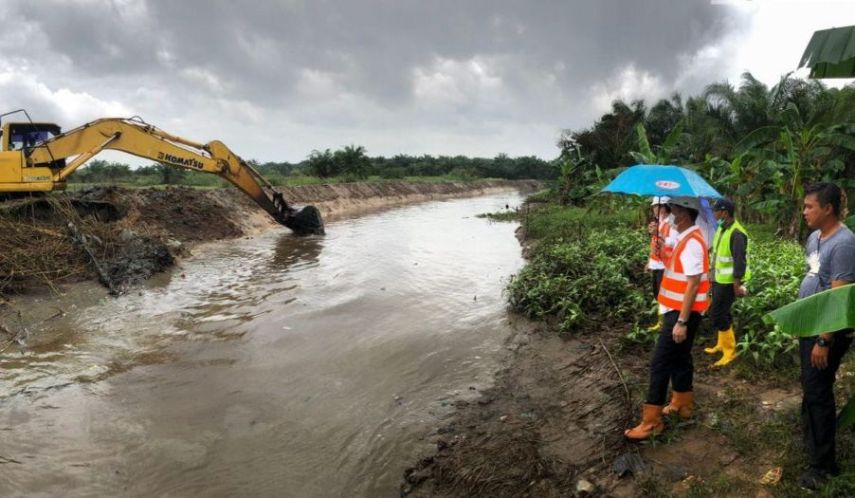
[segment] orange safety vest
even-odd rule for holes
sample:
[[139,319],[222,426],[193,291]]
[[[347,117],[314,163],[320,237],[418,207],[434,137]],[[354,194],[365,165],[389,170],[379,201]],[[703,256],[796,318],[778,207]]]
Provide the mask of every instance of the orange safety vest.
[[708,294],[710,287],[709,274],[709,263],[707,246],[698,226],[693,226],[680,242],[675,247],[672,256],[667,262],[663,276],[657,302],[671,309],[680,311],[685,297],[685,293],[688,286],[688,280],[682,267],[681,256],[689,240],[695,240],[702,245],[703,253],[703,271],[700,276],[700,282],[691,311],[704,312],[709,305]]
[[667,220],[659,221],[658,230],[659,234],[658,238],[663,241],[663,246],[661,252],[657,250],[656,244],[657,240],[656,234],[651,237],[649,258],[653,261],[663,263],[668,260],[672,250],[664,245],[664,241],[670,236],[671,225]]

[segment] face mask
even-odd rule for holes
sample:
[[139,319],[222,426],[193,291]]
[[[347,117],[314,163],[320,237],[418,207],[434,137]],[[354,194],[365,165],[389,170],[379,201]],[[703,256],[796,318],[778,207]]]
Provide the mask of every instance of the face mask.
[[676,219],[674,214],[670,214],[667,219],[668,223],[672,225],[672,226],[676,226]]

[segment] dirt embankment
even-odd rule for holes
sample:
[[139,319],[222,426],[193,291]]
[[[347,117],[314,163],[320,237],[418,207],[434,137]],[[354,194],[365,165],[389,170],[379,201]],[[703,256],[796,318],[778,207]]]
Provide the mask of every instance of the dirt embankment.
[[[186,256],[192,244],[251,235],[279,226],[247,196],[235,189],[202,190],[185,187],[158,189],[130,189],[115,187],[95,187],[83,191],[53,194],[46,197],[22,199],[0,203],[0,280],[0,295],[94,277],[115,290],[139,282],[172,265],[176,257]],[[327,221],[380,208],[430,200],[485,194],[505,190],[516,189],[528,192],[540,188],[541,183],[530,181],[486,181],[469,183],[417,183],[395,182],[373,184],[363,183],[286,187],[282,189],[285,198],[294,205],[316,204]]]
[[420,202],[469,196],[484,195],[515,189],[528,194],[544,187],[542,182],[525,180],[515,181],[493,180],[495,181],[467,182],[414,183],[399,181],[376,183],[353,183],[310,185],[295,187],[285,187],[281,189],[287,201],[299,205],[312,204],[319,208],[325,220],[333,220],[338,218],[352,216],[379,209]]
[[553,497],[590,496],[633,496],[632,485],[611,476],[611,465],[624,449],[622,430],[635,413],[630,413],[629,394],[614,362],[619,333],[606,331],[599,335],[566,340],[549,331],[549,325],[520,322],[515,326],[517,333],[508,340],[507,346],[511,351],[505,368],[497,373],[495,386],[485,391],[476,402],[461,407],[449,425],[439,428],[434,436],[437,452],[425,457],[405,472],[401,496],[420,497]]

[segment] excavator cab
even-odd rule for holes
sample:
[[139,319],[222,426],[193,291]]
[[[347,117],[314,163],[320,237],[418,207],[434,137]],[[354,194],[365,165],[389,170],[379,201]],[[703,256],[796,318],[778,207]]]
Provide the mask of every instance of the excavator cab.
[[50,160],[35,167],[27,167],[27,157],[43,143],[61,134],[61,129],[58,125],[51,123],[33,123],[5,122],[0,129],[0,193],[9,192],[32,192],[56,190],[64,188],[65,182],[57,183],[53,181],[53,172],[65,167],[65,159],[61,158]]
[[8,123],[3,130],[3,149],[8,151],[29,149],[34,147],[43,142],[60,134],[61,130],[58,125],[50,123]]

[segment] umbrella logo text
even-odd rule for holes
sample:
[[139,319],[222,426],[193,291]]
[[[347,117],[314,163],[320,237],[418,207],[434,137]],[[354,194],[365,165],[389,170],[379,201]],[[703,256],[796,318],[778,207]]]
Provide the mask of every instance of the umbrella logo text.
[[661,180],[655,182],[655,185],[660,188],[668,190],[675,190],[679,188],[680,184],[673,181],[669,181]]

